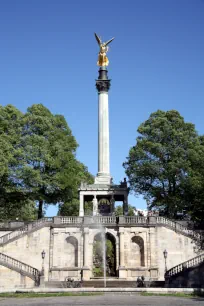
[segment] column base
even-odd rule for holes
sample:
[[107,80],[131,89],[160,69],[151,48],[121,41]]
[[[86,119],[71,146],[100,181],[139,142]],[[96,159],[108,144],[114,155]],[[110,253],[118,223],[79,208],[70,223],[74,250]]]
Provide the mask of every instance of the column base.
[[45,279],[44,275],[41,275],[40,278],[40,287],[44,288],[45,286]]
[[91,275],[91,271],[90,270],[88,267],[84,267],[82,268],[83,272],[83,280],[90,280]]
[[110,174],[102,173],[99,172],[95,178],[95,179],[94,183],[97,184],[111,185],[112,177],[111,178]]
[[121,266],[119,268],[119,278],[123,278],[121,279],[127,278],[127,269],[125,267]]

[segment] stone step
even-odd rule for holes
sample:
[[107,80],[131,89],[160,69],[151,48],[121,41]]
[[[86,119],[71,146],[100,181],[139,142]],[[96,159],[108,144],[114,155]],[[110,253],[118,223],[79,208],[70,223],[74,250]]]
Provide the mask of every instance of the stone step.
[[[132,288],[136,287],[136,281],[115,280],[111,280],[106,282],[106,287],[109,288]],[[88,281],[83,281],[82,286],[87,288],[90,287],[99,288],[103,288],[104,286],[104,281],[102,280],[92,280]],[[61,281],[48,281],[50,282],[45,282],[45,287],[50,288],[66,288],[66,282]],[[150,282],[146,281],[145,284],[146,287],[164,287],[165,283],[164,281],[152,281]]]

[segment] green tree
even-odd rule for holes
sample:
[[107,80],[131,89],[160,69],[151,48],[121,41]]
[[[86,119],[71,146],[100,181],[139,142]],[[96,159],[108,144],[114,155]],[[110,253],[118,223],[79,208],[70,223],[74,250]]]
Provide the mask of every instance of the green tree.
[[[81,183],[81,182],[85,182],[88,184],[92,184],[94,181],[94,177],[88,171],[87,167],[82,163],[78,161],[76,161],[75,166],[70,184],[71,192],[68,193],[66,198],[64,202],[60,203],[59,208],[58,215],[65,216],[78,216],[79,214],[79,202],[78,189]],[[84,205],[84,210],[86,215],[90,215],[92,212],[92,202],[85,202]],[[69,172],[65,169],[65,171],[61,177],[62,181],[68,181]]]
[[0,205],[0,220],[4,221],[5,220],[13,220],[17,219],[21,221],[29,221],[37,219],[37,211],[36,204],[35,202],[28,199],[26,200],[18,201],[12,200],[12,202],[7,202],[6,205]]
[[163,208],[167,216],[172,217],[179,211],[185,209],[188,205],[185,191],[187,179],[192,171],[193,159],[197,151],[200,147],[200,142],[197,133],[193,124],[185,122],[183,117],[177,111],[173,110],[165,112],[160,110],[151,114],[148,120],[141,124],[138,129],[139,135],[136,140],[136,144],[130,149],[128,158],[124,165],[129,180],[130,188],[137,194],[142,194],[149,202],[151,207]]
[[[117,205],[115,209],[115,215],[118,216],[122,216],[123,214],[123,207],[121,205]],[[132,216],[136,215],[134,213],[134,207],[130,205],[128,205],[128,216]]]
[[[0,218],[17,218],[20,212],[23,219],[28,218],[29,212],[31,220],[35,214],[35,203],[38,202],[38,218],[43,217],[43,207],[48,204],[71,202],[75,201],[78,196],[77,189],[81,180],[91,181],[92,177],[85,166],[76,159],[76,150],[78,145],[68,126],[64,117],[59,115],[53,115],[47,108],[40,104],[37,104],[30,107],[25,114],[21,113],[18,109],[11,105],[4,107],[0,106]],[[26,208],[28,213],[24,212]]]
[[20,211],[24,210],[24,206],[28,205],[28,200],[26,192],[24,188],[23,183],[19,176],[19,170],[23,167],[24,161],[24,152],[21,143],[21,136],[23,124],[23,114],[17,109],[13,105],[8,105],[4,107],[0,105],[0,218],[4,220],[11,218],[17,217]]
[[43,208],[43,204],[55,204],[60,202],[64,202],[73,198],[73,190],[80,175],[77,171],[79,168],[79,163],[76,159],[75,155],[76,153],[77,143],[64,117],[60,115],[54,115],[45,107],[41,104],[36,104],[29,108],[28,109],[24,117],[22,137],[22,143],[25,154],[25,161],[24,166],[22,169],[22,179],[30,196],[33,200],[38,201],[38,218],[42,218]]

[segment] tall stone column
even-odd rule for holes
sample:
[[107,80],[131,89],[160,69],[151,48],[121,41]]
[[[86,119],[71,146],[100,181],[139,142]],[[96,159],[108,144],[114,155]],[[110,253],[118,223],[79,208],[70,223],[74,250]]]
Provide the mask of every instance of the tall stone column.
[[120,267],[124,267],[124,229],[122,226],[120,229],[119,227],[120,241],[120,246],[119,244],[120,250]]
[[125,267],[125,263],[124,250],[124,227],[120,227],[119,230],[120,238],[119,243],[120,255],[120,259],[119,263],[120,261],[119,272],[119,278],[126,278],[127,276],[127,271]]
[[90,252],[89,247],[89,228],[84,228],[84,257],[83,274],[83,279],[86,280],[90,279],[90,275],[89,262],[89,250]]
[[127,194],[124,195],[123,206],[123,213],[126,217],[128,214],[128,198]]
[[108,95],[108,91],[110,87],[110,81],[108,78],[107,71],[106,67],[100,67],[99,72],[99,76],[96,82],[96,87],[98,91],[98,172],[94,182],[97,184],[106,184],[110,185],[111,181],[110,170],[110,163],[109,140],[109,116]]

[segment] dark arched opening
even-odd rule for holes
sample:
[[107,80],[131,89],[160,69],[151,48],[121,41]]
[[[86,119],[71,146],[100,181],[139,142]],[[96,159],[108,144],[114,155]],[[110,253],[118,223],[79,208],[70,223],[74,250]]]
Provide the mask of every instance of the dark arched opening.
[[[103,240],[104,235],[100,233],[94,237],[93,248],[93,276],[96,277],[103,277],[104,275],[104,264],[103,259],[104,245]],[[116,244],[115,237],[111,234],[106,232],[105,237],[106,267],[106,276],[112,277],[116,276]]]

